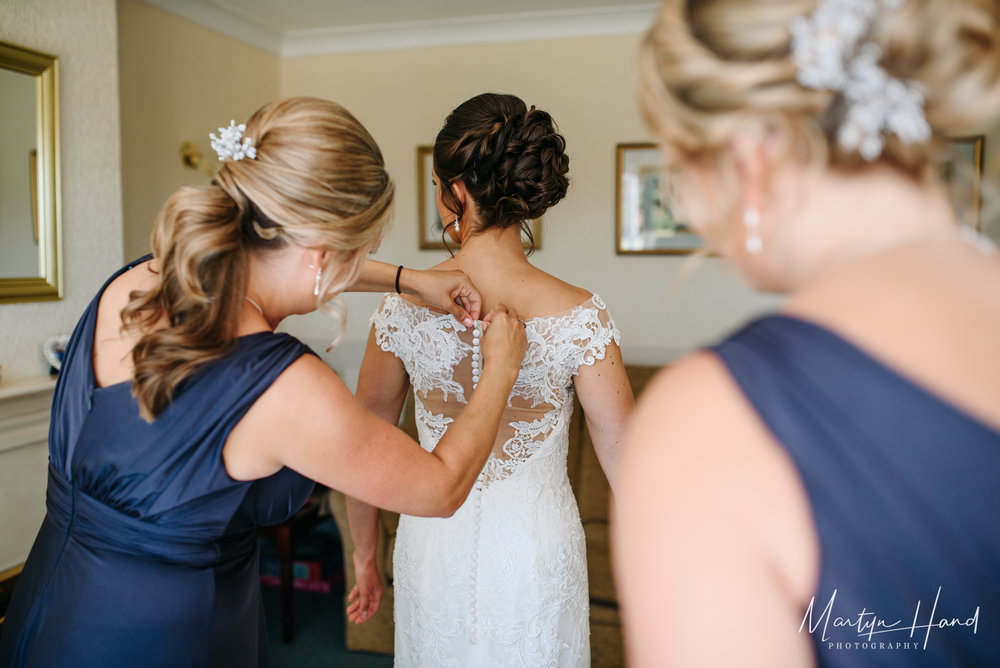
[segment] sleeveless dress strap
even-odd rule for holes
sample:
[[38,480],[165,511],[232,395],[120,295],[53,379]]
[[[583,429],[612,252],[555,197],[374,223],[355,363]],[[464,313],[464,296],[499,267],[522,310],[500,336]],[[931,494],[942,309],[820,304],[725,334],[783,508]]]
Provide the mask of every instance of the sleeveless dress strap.
[[[102,295],[109,285],[122,274],[136,266],[152,259],[152,255],[148,254],[116,270],[105,282],[91,301],[78,321],[68,342],[59,372],[53,397],[52,416],[62,416],[59,420],[51,420],[49,442],[51,463],[68,476],[68,462],[72,460],[75,437],[87,416],[91,403],[91,391],[95,384],[91,359],[98,306]],[[62,447],[54,448],[52,444],[58,444]],[[76,354],[79,349],[84,354]]]
[[[842,648],[859,640],[859,628],[834,628],[833,617],[856,618],[863,610],[910,630],[919,603],[918,624],[928,624],[929,616],[968,619],[979,609],[1000,610],[1000,533],[996,529],[996,514],[1000,504],[1000,434],[932,394],[826,328],[794,317],[775,315],[756,320],[714,348],[749,401],[793,461],[807,491],[821,547],[820,581],[808,626],[816,628],[812,638],[822,665],[857,665],[863,655]],[[957,627],[933,630],[920,658],[936,665],[987,665],[985,658],[1000,656],[1000,633]],[[913,665],[910,653],[879,653],[884,665]],[[907,631],[874,635],[874,641],[912,640]],[[833,601],[826,620],[822,611]],[[923,639],[926,628],[913,635]]]

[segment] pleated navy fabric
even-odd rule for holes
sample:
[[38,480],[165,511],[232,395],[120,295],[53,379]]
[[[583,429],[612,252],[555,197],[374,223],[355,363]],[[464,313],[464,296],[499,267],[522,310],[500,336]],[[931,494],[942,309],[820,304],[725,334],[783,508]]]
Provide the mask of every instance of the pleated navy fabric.
[[0,644],[0,666],[267,666],[266,632],[260,595],[256,526],[283,522],[303,505],[315,483],[287,468],[261,481],[241,482],[227,476],[221,450],[231,430],[280,373],[310,349],[289,335],[266,332],[240,337],[226,356],[209,364],[181,384],[171,404],[150,424],[141,419],[129,382],[98,388],[91,361],[97,308],[103,287],[81,318],[69,342],[55,392],[51,417],[46,516],[13,594]]

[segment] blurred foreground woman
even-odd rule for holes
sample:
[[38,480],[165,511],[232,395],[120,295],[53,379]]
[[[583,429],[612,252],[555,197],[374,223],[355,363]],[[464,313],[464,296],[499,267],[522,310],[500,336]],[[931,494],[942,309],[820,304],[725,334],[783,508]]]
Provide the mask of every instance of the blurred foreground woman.
[[647,120],[659,138],[681,214],[756,288],[789,295],[781,312],[756,319],[714,347],[690,356],[659,377],[643,397],[623,453],[615,527],[616,565],[632,666],[986,666],[1000,657],[1000,530],[1000,265],[992,245],[962,232],[937,170],[947,138],[981,134],[996,124],[1000,110],[1000,5],[994,0],[666,0],[641,50],[641,101]]

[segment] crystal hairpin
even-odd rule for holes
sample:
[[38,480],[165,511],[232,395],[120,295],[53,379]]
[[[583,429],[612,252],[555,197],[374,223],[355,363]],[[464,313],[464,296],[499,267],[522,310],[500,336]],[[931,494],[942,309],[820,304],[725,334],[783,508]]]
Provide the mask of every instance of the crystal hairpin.
[[841,94],[845,102],[845,117],[837,132],[837,141],[844,150],[859,152],[865,160],[875,160],[881,153],[884,146],[883,132],[892,132],[905,143],[923,143],[931,138],[931,130],[924,113],[924,94],[918,82],[892,78],[878,63],[882,50],[876,45],[864,41],[880,11],[898,8],[904,0],[822,0],[812,15],[795,19],[790,25],[792,57],[798,69],[797,80],[805,87],[818,90],[829,90]]
[[256,158],[256,151],[251,138],[242,136],[246,129],[246,124],[237,125],[233,119],[228,128],[219,128],[219,137],[210,132],[211,146],[217,153],[220,160],[232,159],[237,161],[246,158],[252,159]]

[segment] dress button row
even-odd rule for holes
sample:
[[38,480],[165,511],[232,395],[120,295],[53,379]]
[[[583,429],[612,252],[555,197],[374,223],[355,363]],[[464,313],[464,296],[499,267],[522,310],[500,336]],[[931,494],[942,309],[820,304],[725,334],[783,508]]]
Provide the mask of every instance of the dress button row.
[[482,370],[482,365],[481,348],[480,344],[482,333],[482,328],[481,321],[476,321],[474,326],[472,344],[472,375],[473,389],[476,388],[480,379]]

